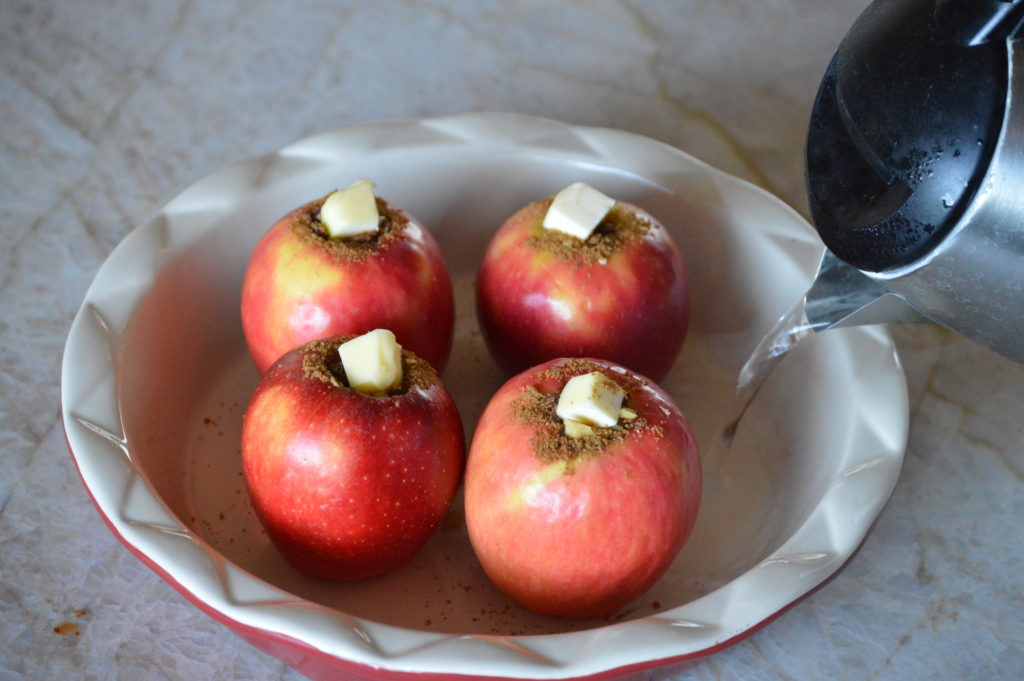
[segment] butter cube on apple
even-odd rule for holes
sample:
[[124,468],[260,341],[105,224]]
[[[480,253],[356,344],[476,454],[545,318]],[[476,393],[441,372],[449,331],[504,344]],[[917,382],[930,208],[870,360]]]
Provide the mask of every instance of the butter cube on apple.
[[591,426],[572,420],[564,420],[564,431],[566,435],[574,439],[589,436],[594,434],[594,430]]
[[366,179],[361,179],[345,189],[332,192],[321,206],[319,219],[333,239],[379,230],[379,215],[375,199],[373,183]]
[[556,194],[543,220],[542,227],[563,232],[582,240],[586,240],[615,204],[615,200],[582,182],[575,182]]
[[604,427],[615,426],[618,422],[620,410],[625,394],[624,390],[614,381],[601,372],[594,372],[576,376],[567,381],[560,394],[555,413],[565,421],[575,421],[589,426]]
[[401,385],[403,375],[402,370],[402,349],[391,330],[377,329],[341,344],[338,349],[347,381],[351,388],[365,394],[380,396]]

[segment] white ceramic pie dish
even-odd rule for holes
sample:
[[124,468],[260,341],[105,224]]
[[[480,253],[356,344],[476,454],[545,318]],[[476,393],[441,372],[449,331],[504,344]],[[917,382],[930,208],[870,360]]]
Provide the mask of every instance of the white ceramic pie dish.
[[471,434],[478,414],[503,379],[484,348],[473,313],[472,286],[476,265],[491,234],[513,210],[579,179],[649,210],[672,231],[688,265],[693,301],[691,331],[681,357],[663,385],[678,401],[702,445],[721,427],[736,373],[747,352],[808,285],[822,248],[813,230],[779,199],[665,145],[628,133],[509,114],[473,114],[458,117],[355,126],[310,137],[274,153],[230,166],[191,186],[123,240],[100,269],[69,332],[62,369],[62,408],[68,443],[85,485],[108,525],[131,550],[197,605],[251,642],[315,678],[406,677],[409,673],[475,677],[559,678],[604,676],[710,654],[751,633],[836,574],[857,550],[895,485],[907,436],[907,394],[902,372],[889,333],[877,327],[828,332],[795,350],[766,385],[726,459],[705,462],[705,497],[694,534],[664,578],[645,596],[612,618],[580,621],[537,616],[508,601],[489,584],[472,553],[457,508],[413,564],[388,577],[352,584],[326,584],[303,578],[284,563],[262,533],[245,495],[238,450],[241,416],[257,376],[246,354],[238,312],[240,284],[249,253],[263,232],[287,210],[361,177],[373,178],[381,195],[414,215],[434,232],[445,255],[456,287],[457,329],[452,359],[444,377]]

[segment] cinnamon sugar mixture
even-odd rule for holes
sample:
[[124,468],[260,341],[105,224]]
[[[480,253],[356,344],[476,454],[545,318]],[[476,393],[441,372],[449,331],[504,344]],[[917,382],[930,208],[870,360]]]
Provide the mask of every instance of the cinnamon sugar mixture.
[[[564,433],[564,422],[556,413],[558,394],[544,394],[532,386],[524,386],[522,393],[511,403],[512,413],[519,421],[534,428],[532,443],[534,456],[546,463],[567,461],[566,473],[572,473],[576,465],[607,450],[610,446],[625,439],[630,430],[650,429],[657,437],[662,437],[662,428],[648,423],[641,413],[633,421],[621,421],[614,427],[593,427],[594,434],[575,439]],[[562,384],[573,376],[594,371],[602,372],[626,391],[623,407],[628,406],[633,391],[639,389],[642,384],[638,379],[608,371],[603,366],[580,359],[569,359],[538,374],[539,379],[556,379]]]
[[291,227],[294,233],[306,240],[311,241],[326,249],[334,260],[341,261],[363,262],[371,255],[387,248],[389,244],[399,239],[409,222],[408,217],[401,211],[392,207],[383,199],[376,197],[377,210],[381,218],[380,228],[375,232],[368,232],[338,239],[330,239],[327,230],[319,220],[320,209],[328,194],[301,207],[293,216]]
[[[314,341],[306,345],[303,354],[303,372],[306,378],[321,380],[337,388],[349,389],[344,370],[338,351],[339,345],[355,336],[341,336]],[[403,394],[414,388],[427,388],[438,383],[439,379],[436,373],[429,363],[419,358],[413,353],[403,348],[402,352],[403,364],[402,384],[390,392],[389,396]]]
[[[577,264],[591,265],[610,258],[628,242],[641,238],[651,230],[651,223],[620,203],[616,203],[603,220],[585,241],[557,230],[543,229],[527,238],[527,244],[535,249],[552,253],[561,259],[571,261]],[[545,215],[553,200],[553,196],[541,202],[541,215]]]

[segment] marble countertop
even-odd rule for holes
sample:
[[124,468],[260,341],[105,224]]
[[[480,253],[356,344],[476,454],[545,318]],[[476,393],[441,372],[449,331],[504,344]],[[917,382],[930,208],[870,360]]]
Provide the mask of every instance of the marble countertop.
[[[675,145],[723,169],[757,183],[805,213],[801,154],[811,101],[830,54],[865,3],[840,0],[712,0],[592,2],[395,0],[390,2],[266,1],[6,0],[0,4],[0,231],[0,679],[299,679],[299,674],[246,644],[192,606],[120,546],[92,507],[66,451],[59,414],[59,366],[66,332],[91,277],[119,240],[179,190],[226,163],[269,151],[313,132],[366,121],[499,109],[633,131]],[[910,388],[912,417],[906,461],[897,489],[859,555],[837,579],[754,636],[708,659],[645,674],[653,678],[726,680],[1021,679],[1024,668],[1024,369],[944,329],[922,326],[895,329]]]

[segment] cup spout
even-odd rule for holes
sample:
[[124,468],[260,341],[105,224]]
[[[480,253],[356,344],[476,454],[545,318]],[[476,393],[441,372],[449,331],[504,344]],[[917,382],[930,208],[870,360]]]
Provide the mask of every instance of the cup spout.
[[849,326],[897,323],[921,323],[930,321],[907,300],[826,250],[823,256],[814,280],[805,297],[805,311],[810,327],[816,331]]

